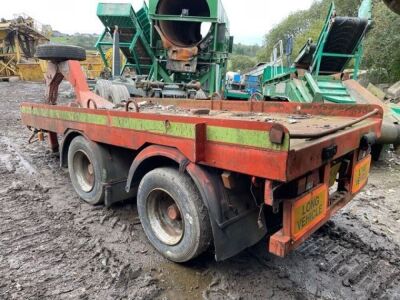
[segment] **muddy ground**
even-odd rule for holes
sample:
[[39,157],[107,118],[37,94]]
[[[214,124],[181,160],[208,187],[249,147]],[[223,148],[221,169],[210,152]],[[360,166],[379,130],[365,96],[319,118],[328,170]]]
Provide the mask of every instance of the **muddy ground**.
[[284,260],[265,253],[265,241],[226,262],[216,263],[211,254],[206,254],[195,262],[184,265],[176,265],[162,258],[148,243],[139,222],[134,202],[127,202],[108,209],[101,207],[92,207],[80,201],[73,190],[67,171],[59,168],[58,157],[48,151],[45,144],[27,144],[30,133],[21,123],[18,108],[21,101],[41,101],[45,90],[43,84],[21,83],[0,83],[0,299],[255,299],[400,299],[400,159],[391,153],[385,161],[375,164],[368,188],[300,248]]

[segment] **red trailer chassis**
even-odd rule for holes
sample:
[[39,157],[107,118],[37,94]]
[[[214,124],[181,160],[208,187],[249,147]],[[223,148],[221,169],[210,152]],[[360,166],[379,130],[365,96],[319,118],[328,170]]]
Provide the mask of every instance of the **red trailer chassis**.
[[[59,63],[50,63],[46,78],[48,90],[45,104],[25,103],[21,104],[22,122],[39,133],[48,133],[50,145],[54,151],[61,150],[61,166],[67,166],[69,146],[75,137],[80,136],[106,150],[105,159],[111,159],[107,170],[114,175],[102,180],[102,187],[106,191],[104,200],[107,205],[135,196],[138,187],[145,174],[164,165],[173,166],[190,176],[200,193],[210,216],[217,261],[228,258],[268,236],[267,249],[275,255],[284,256],[297,247],[358,193],[367,183],[371,159],[370,146],[380,135],[383,112],[379,106],[367,105],[348,106],[344,105],[249,102],[205,101],[166,99],[136,99],[142,104],[141,108],[134,100],[118,107],[89,91],[85,78],[77,61],[68,61]],[[75,89],[77,100],[65,105],[57,104],[57,93],[59,84],[65,77]],[[62,142],[59,150],[58,136],[62,137]],[[171,210],[171,215],[176,217],[177,211]],[[197,114],[203,110],[205,114]]]

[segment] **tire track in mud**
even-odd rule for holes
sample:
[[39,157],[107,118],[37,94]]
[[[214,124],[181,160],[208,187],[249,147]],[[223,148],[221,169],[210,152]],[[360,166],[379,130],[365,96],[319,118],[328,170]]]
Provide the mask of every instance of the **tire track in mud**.
[[397,245],[392,249],[388,249],[384,247],[376,247],[367,244],[358,237],[354,232],[350,232],[341,227],[335,227],[331,221],[329,224],[325,226],[311,239],[307,241],[298,251],[305,257],[317,257],[316,264],[319,270],[335,280],[340,280],[344,288],[349,289],[354,297],[362,299],[400,299],[400,250]]
[[[88,229],[86,224],[90,224],[92,218],[88,218],[89,223],[83,222],[74,216],[80,212],[70,212],[67,207],[60,211],[54,210],[50,202],[49,189],[44,187],[33,180],[24,178],[20,175],[7,170],[4,165],[0,165],[0,204],[2,208],[0,214],[0,271],[0,299],[61,299],[65,297],[76,298],[104,299],[114,295],[137,295],[138,299],[159,294],[160,289],[155,286],[156,280],[144,273],[142,269],[133,267],[104,245],[102,239],[94,238]],[[94,295],[88,291],[95,291]]]
[[[130,264],[134,260],[117,251],[111,241],[118,245],[123,243],[118,238],[113,240],[109,233],[103,235],[99,228],[104,226],[98,222],[107,214],[107,210],[94,208],[80,202],[70,186],[66,172],[58,167],[58,157],[52,154],[41,144],[27,145],[28,133],[18,122],[8,108],[0,120],[0,124],[7,123],[0,135],[0,299],[62,299],[66,298],[79,299],[143,299],[152,298],[160,294],[161,288],[157,286],[157,278],[148,274],[140,265]],[[17,104],[12,113],[18,115]],[[126,231],[125,238],[132,234]]]
[[[370,236],[369,228],[363,227],[359,232],[344,222],[345,212],[337,222],[340,226],[331,221],[316,233],[297,250],[284,259],[279,259],[266,253],[266,240],[227,262],[210,266],[213,277],[213,282],[204,293],[206,299],[238,299],[243,294],[252,295],[252,299],[384,299],[400,300],[400,251],[398,245],[392,244],[381,236],[375,238]],[[362,234],[367,241],[360,238]]]

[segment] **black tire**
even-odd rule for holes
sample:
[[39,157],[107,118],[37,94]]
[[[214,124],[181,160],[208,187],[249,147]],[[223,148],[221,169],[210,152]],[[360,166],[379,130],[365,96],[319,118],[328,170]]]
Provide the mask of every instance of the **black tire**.
[[107,100],[110,98],[112,85],[111,81],[102,79],[98,79],[100,80],[97,80],[95,88],[95,93],[101,97]]
[[[139,216],[144,230],[150,242],[155,248],[159,252],[168,259],[174,262],[181,263],[189,261],[195,258],[207,250],[211,244],[212,238],[212,232],[208,212],[196,187],[188,175],[180,173],[178,170],[171,168],[160,168],[150,172],[144,176],[139,187],[137,200]],[[168,212],[170,207],[175,206],[178,210],[180,218],[173,220],[166,215],[162,207],[166,208],[169,204]]]
[[71,181],[75,190],[81,199],[92,205],[98,205],[104,203],[105,191],[102,184],[102,172],[104,163],[97,144],[87,140],[82,136],[78,136],[73,139],[69,147],[68,154],[68,167]]
[[109,100],[110,100],[115,104],[120,104],[120,103],[125,101],[126,102],[130,99],[130,95],[129,91],[127,87],[123,85],[112,85],[111,89],[110,90],[110,95]]
[[83,48],[75,46],[63,45],[51,44],[42,45],[38,46],[36,50],[35,57],[43,60],[59,62],[65,61],[69,60],[82,61],[86,60],[86,52]]

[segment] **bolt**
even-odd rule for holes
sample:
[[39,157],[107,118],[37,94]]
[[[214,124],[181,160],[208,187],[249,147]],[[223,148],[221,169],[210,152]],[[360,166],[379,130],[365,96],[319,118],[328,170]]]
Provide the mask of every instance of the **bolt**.
[[168,217],[172,220],[174,221],[179,220],[181,219],[181,215],[179,209],[176,204],[172,204],[174,205],[169,206],[167,210]]
[[93,175],[94,171],[93,166],[94,165],[90,164],[88,166],[88,171],[89,175]]

